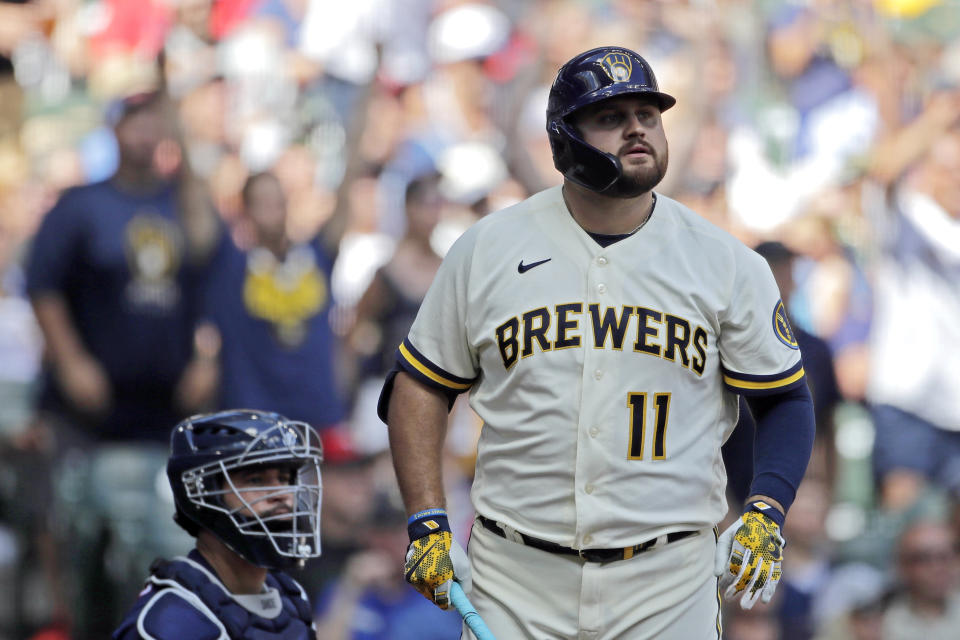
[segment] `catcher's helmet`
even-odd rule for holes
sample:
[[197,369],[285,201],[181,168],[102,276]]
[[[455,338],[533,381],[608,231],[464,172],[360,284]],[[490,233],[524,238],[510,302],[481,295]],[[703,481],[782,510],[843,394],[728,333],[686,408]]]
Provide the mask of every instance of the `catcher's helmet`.
[[[322,444],[315,430],[305,423],[288,420],[279,414],[252,410],[232,410],[190,417],[176,426],[171,435],[171,454],[166,468],[176,503],[176,521],[193,536],[202,528],[209,530],[235,552],[256,566],[279,569],[302,565],[306,559],[320,556],[320,517]],[[289,474],[288,484],[251,490],[238,490],[230,474],[252,466],[267,468],[279,467]],[[290,508],[265,512],[267,504],[287,503]]]
[[659,90],[652,68],[641,56],[631,50],[620,47],[601,47],[579,54],[561,67],[550,90],[547,112],[547,129],[555,166],[568,179],[593,191],[602,192],[610,188],[621,175],[622,168],[619,159],[586,143],[568,119],[576,111],[586,106],[615,96],[629,94],[642,94],[649,97],[664,112],[676,103],[675,98]]

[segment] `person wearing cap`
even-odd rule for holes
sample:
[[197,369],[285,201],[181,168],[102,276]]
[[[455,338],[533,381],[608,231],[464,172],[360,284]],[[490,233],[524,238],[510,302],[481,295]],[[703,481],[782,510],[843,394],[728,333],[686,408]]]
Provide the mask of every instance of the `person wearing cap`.
[[34,239],[26,270],[27,289],[46,343],[46,373],[39,407],[81,441],[162,440],[171,424],[202,402],[203,376],[198,376],[209,354],[194,339],[195,287],[219,231],[215,213],[202,196],[189,172],[183,148],[177,146],[170,106],[161,92],[134,94],[112,104],[108,114],[116,139],[120,158],[115,173],[107,180],[66,190],[43,220]]

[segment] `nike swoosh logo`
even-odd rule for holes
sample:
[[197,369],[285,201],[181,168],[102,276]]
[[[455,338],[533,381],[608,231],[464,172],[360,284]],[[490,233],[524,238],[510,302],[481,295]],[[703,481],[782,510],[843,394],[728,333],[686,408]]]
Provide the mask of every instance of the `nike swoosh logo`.
[[553,258],[549,258],[524,265],[522,259],[518,266],[518,273],[524,273],[529,270],[535,267],[550,261]]

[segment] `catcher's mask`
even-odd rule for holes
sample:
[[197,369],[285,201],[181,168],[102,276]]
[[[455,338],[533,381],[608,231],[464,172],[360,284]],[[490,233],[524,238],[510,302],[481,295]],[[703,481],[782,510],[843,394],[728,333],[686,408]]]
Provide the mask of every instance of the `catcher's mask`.
[[171,435],[171,454],[166,468],[176,503],[176,521],[193,536],[202,528],[209,530],[235,552],[255,565],[271,569],[282,569],[303,565],[306,559],[320,556],[320,522],[322,445],[316,431],[306,423],[288,420],[279,414],[252,410],[231,410],[191,417],[178,424]]
[[650,98],[663,112],[675,105],[677,99],[660,91],[652,69],[646,60],[631,50],[620,47],[601,47],[579,54],[561,67],[550,90],[546,118],[546,126],[555,166],[567,179],[588,189],[601,193],[613,186],[621,176],[622,167],[618,158],[586,143],[570,121],[570,116],[584,107],[615,96],[631,94],[640,94]]

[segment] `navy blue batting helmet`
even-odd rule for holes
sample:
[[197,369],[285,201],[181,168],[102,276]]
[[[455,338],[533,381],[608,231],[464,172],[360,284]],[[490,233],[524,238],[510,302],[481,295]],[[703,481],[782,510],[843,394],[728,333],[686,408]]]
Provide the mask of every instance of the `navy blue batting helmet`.
[[[209,530],[235,552],[255,565],[272,569],[282,569],[302,565],[306,559],[320,556],[320,514],[322,445],[316,431],[306,423],[288,420],[279,414],[252,410],[230,410],[190,417],[176,426],[171,435],[171,451],[166,470],[176,502],[176,521],[193,536],[202,528]],[[239,472],[249,472],[267,468],[280,468],[280,481],[254,486],[238,486]]]
[[649,97],[664,112],[676,103],[675,98],[660,91],[652,69],[644,59],[632,50],[621,47],[601,47],[579,54],[561,67],[550,90],[547,112],[547,129],[555,166],[568,179],[593,191],[602,192],[610,188],[621,175],[622,167],[619,159],[586,143],[568,118],[581,108],[612,97],[627,94],[641,94]]

